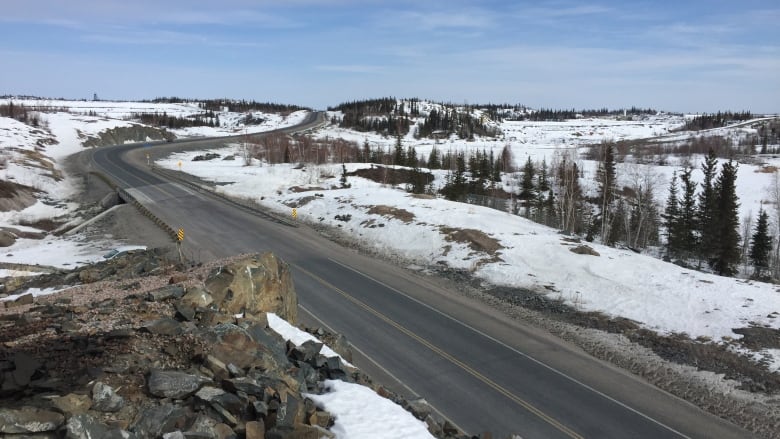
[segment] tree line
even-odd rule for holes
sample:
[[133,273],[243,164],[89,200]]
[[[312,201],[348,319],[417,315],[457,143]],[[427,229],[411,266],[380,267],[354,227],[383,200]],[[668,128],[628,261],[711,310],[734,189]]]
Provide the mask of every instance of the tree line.
[[718,160],[715,152],[710,152],[701,164],[702,182],[698,185],[691,179],[692,167],[686,167],[672,177],[664,213],[664,223],[667,235],[666,251],[669,256],[688,261],[694,260],[708,265],[717,274],[731,276],[737,273],[739,264],[746,255],[753,268],[753,277],[763,278],[768,272],[773,238],[768,233],[768,213],[761,207],[755,229],[751,233],[749,223],[743,237],[740,233],[739,202],[736,192],[736,183],[738,164],[730,160],[722,164],[718,173]]
[[727,111],[723,112],[719,112],[712,114],[705,113],[697,116],[687,121],[679,130],[684,131],[690,130],[695,131],[722,127],[737,122],[749,120],[755,117],[750,111],[736,112]]
[[163,103],[197,103],[203,109],[211,111],[221,111],[226,107],[228,112],[248,112],[252,111],[272,113],[288,114],[295,111],[304,110],[311,110],[310,108],[297,105],[275,103],[269,102],[259,102],[254,100],[217,99],[189,99],[172,96],[170,97],[160,97],[140,102]]
[[630,115],[657,114],[657,110],[650,108],[640,108],[632,106],[631,108],[625,109],[616,109],[612,110],[607,108],[595,109],[585,109],[579,110],[573,109],[554,109],[542,108],[535,111],[527,111],[520,113],[516,113],[515,117],[507,118],[507,120],[550,121],[561,121],[573,119],[580,117],[598,117],[617,116],[625,114]]
[[136,120],[144,124],[159,127],[171,129],[176,129],[192,127],[220,127],[219,116],[212,111],[207,112],[185,117],[170,115],[165,112],[157,112],[151,113],[147,112],[139,113],[131,113],[129,119]]

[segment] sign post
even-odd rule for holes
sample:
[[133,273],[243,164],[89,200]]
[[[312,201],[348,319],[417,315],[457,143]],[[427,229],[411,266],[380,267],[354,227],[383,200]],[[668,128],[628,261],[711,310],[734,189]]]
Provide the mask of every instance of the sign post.
[[184,263],[183,255],[182,252],[181,248],[182,242],[184,239],[184,230],[183,228],[179,228],[177,232],[177,248],[180,258],[180,263]]

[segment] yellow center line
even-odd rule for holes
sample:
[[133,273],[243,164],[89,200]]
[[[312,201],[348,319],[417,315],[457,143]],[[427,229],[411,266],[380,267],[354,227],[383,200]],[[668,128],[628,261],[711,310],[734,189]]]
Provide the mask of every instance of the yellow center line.
[[323,285],[339,294],[351,302],[367,311],[437,354],[465,371],[495,390],[573,439],[583,439],[583,437],[577,433],[523,399],[512,393],[497,383],[451,355],[370,306],[335,286],[327,281],[296,264],[292,264],[296,268],[316,280]]

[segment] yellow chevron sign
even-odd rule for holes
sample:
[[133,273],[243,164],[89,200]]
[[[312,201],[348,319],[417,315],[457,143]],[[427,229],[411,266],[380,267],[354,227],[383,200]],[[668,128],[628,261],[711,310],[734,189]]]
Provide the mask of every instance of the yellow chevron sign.
[[177,233],[177,237],[178,241],[183,241],[184,237],[184,232],[183,228],[179,228]]

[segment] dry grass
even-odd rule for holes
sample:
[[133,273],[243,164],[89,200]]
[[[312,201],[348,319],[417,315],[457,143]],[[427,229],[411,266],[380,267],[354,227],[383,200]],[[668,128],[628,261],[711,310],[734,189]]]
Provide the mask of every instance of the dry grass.
[[774,173],[778,171],[778,168],[775,166],[770,165],[766,166],[762,166],[761,168],[755,170],[754,172],[759,173],[770,173],[768,174]]
[[445,234],[448,241],[466,244],[473,250],[485,253],[492,256],[497,256],[497,252],[504,248],[497,239],[491,237],[482,231],[474,229],[462,229],[446,227],[441,227],[440,231]]
[[407,224],[411,223],[415,219],[415,215],[412,213],[403,209],[393,207],[384,205],[379,205],[377,206],[372,206],[368,211],[369,214],[379,215],[384,217],[397,219]]
[[289,188],[290,192],[297,193],[305,192],[310,191],[320,191],[325,190],[324,188],[320,187],[308,187],[294,186]]

